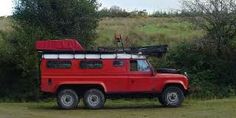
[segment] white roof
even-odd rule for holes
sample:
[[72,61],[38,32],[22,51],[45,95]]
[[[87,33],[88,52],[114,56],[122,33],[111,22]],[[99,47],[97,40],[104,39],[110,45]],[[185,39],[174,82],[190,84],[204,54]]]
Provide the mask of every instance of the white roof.
[[42,57],[44,59],[146,59],[146,57],[142,55],[128,54],[43,54]]

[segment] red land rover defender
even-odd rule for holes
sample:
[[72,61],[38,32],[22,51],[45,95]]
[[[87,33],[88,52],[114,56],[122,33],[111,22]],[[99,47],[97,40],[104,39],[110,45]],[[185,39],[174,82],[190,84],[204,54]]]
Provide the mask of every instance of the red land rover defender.
[[[72,109],[77,107],[81,98],[83,98],[84,105],[91,109],[98,109],[103,107],[107,99],[130,97],[134,98],[138,97],[147,98],[159,98],[160,103],[165,106],[172,107],[177,107],[181,105],[188,91],[189,85],[189,81],[187,75],[183,75],[173,69],[164,69],[154,70],[153,68],[147,60],[145,55],[138,53],[130,53],[133,51],[85,51],[76,40],[69,39],[67,40],[37,41],[36,47],[41,56],[40,62],[41,76],[41,91],[47,93],[53,94],[57,96],[57,102],[59,107],[65,109]],[[145,51],[142,52],[143,48],[134,48],[135,52],[139,52],[145,53]]]

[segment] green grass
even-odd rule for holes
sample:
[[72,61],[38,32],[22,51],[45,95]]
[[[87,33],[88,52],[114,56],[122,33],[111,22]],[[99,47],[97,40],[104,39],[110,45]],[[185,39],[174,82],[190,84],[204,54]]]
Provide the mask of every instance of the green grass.
[[[111,46],[115,47],[114,39],[114,35],[115,33],[119,33],[123,35],[124,36],[128,36],[129,38],[128,46],[139,46],[152,45],[167,44],[171,46],[184,41],[188,41],[201,37],[203,34],[203,32],[194,28],[192,24],[186,21],[181,18],[160,18],[142,17],[139,17],[135,18],[103,18],[99,23],[97,30],[98,35],[96,39],[95,40],[96,47]],[[0,32],[2,31],[6,32],[10,32],[12,31],[11,24],[11,18],[8,18],[0,17]]]
[[11,32],[12,30],[11,23],[11,19],[9,18],[4,17],[0,17],[0,48],[2,44],[3,46],[3,34],[6,32]]
[[138,45],[144,46],[145,45],[152,45],[165,44],[174,45],[180,42],[187,41],[198,38],[202,36],[203,36],[203,32],[194,28],[192,24],[180,18],[144,18],[140,17],[138,18],[104,18],[99,24],[99,26],[97,30],[98,34],[98,37],[96,41],[95,41],[98,46],[114,46],[114,42],[112,41],[115,33],[120,33],[124,35],[129,37],[129,44],[137,46]]
[[229,99],[222,99],[202,101],[198,100],[186,100],[183,106],[179,108],[165,108],[160,106],[157,101],[149,100],[143,100],[145,101],[139,100],[132,101],[122,100],[112,101],[108,100],[106,105],[104,109],[98,110],[89,110],[82,107],[74,110],[61,110],[57,108],[54,102],[46,103],[47,102],[37,103],[0,103],[0,118],[234,118],[236,115],[236,98],[231,98]]
[[11,23],[10,18],[0,17],[0,31],[9,31],[13,28],[11,28]]

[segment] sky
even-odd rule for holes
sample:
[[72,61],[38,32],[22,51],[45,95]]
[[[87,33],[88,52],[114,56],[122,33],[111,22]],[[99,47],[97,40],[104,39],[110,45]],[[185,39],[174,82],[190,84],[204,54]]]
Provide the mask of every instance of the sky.
[[[180,4],[179,0],[98,0],[98,2],[102,4],[101,8],[107,7],[108,8],[115,5],[120,7],[129,11],[136,10],[142,10],[146,9],[149,13],[151,13],[158,10],[159,11],[164,11],[175,10],[179,9],[181,5]],[[0,0],[0,16],[4,16],[11,15],[13,11],[14,4],[14,0]]]
[[115,5],[128,10],[128,11],[137,10],[142,10],[146,9],[149,13],[151,13],[155,11],[165,11],[181,9],[179,8],[181,7],[180,0],[98,0],[101,4],[102,2],[102,6],[101,8],[105,7],[109,8],[114,5]]
[[14,4],[13,6],[13,1],[11,0],[0,0],[0,16],[12,15],[10,14],[12,14],[13,8]]

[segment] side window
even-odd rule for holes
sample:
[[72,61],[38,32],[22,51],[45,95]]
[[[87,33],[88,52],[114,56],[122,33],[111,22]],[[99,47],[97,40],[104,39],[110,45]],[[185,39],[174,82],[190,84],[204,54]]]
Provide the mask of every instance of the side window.
[[47,61],[47,68],[52,69],[67,69],[71,68],[72,64],[71,61]]
[[148,64],[146,60],[131,60],[130,63],[130,71],[137,71],[146,72],[150,72],[151,71]]
[[80,64],[80,68],[83,69],[100,69],[104,66],[103,65],[102,61],[81,61]]
[[124,61],[120,60],[117,60],[113,61],[113,66],[116,67],[123,67],[124,65]]

